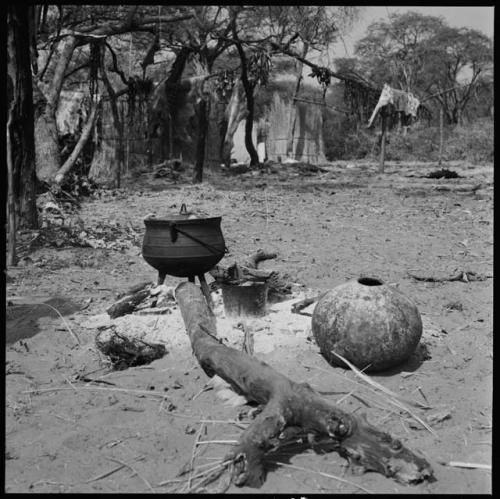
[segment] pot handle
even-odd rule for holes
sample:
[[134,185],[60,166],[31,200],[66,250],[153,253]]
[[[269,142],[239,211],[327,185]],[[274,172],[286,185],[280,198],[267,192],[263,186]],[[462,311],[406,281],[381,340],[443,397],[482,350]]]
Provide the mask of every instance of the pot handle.
[[181,216],[182,215],[186,215],[188,214],[187,210],[186,205],[185,203],[182,203],[180,211]]

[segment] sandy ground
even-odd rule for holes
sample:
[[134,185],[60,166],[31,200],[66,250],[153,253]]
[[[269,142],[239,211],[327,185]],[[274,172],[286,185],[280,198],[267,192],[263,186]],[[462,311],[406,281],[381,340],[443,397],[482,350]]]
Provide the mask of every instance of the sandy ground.
[[[147,492],[178,492],[186,489],[189,475],[177,476],[182,466],[191,461],[197,439],[196,473],[206,473],[221,459],[249,421],[249,405],[239,405],[220,387],[207,389],[208,378],[196,362],[175,303],[166,315],[133,314],[110,321],[105,312],[118,293],[136,283],[157,277],[140,255],[144,216],[151,212],[160,216],[177,212],[184,201],[192,209],[222,216],[222,229],[230,252],[224,262],[238,261],[260,248],[277,251],[278,259],[263,262],[261,267],[286,272],[297,285],[291,300],[271,305],[267,317],[245,320],[255,334],[255,355],[295,381],[307,381],[331,403],[338,402],[345,410],[365,412],[369,421],[425,455],[434,468],[435,481],[406,486],[375,473],[352,475],[339,455],[295,447],[268,458],[266,483],[259,489],[231,486],[227,492],[266,493],[433,493],[491,493],[491,471],[447,466],[441,463],[462,462],[491,465],[492,449],[493,278],[470,282],[425,282],[413,280],[407,273],[445,278],[461,270],[491,276],[493,255],[493,166],[457,164],[446,165],[465,177],[446,181],[418,178],[436,168],[430,164],[389,164],[384,175],[377,174],[375,165],[343,162],[326,166],[326,172],[306,176],[291,165],[275,173],[210,176],[204,184],[135,181],[116,195],[84,202],[79,215],[85,227],[124,230],[133,238],[118,248],[37,248],[17,268],[8,269],[6,339],[6,441],[5,488],[7,492]],[[353,372],[327,364],[311,336],[310,317],[290,313],[291,304],[306,295],[331,288],[361,274],[375,276],[396,287],[416,302],[423,319],[424,332],[419,349],[404,365],[371,377],[397,393],[432,406],[417,415],[429,421],[435,435],[422,427],[407,413],[392,410],[382,398],[359,385]],[[108,360],[95,348],[95,335],[112,322],[121,329],[152,335],[166,346],[168,354],[148,365],[110,372]],[[228,345],[241,348],[243,336],[239,319],[226,318],[220,295],[214,294],[219,334]],[[435,189],[441,182],[456,185],[482,184],[475,193]],[[181,280],[167,277],[173,287]]]

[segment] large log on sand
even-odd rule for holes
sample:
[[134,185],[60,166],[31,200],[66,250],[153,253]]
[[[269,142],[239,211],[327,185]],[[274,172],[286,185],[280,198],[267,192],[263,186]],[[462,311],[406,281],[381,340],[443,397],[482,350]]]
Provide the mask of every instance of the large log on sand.
[[370,425],[364,417],[357,417],[325,401],[306,383],[295,382],[276,371],[269,365],[236,349],[225,346],[217,337],[216,321],[199,287],[186,281],[178,286],[175,294],[195,356],[206,374],[211,377],[216,374],[228,382],[237,393],[263,406],[262,411],[242,434],[238,443],[229,453],[231,480],[237,485],[260,486],[265,479],[263,458],[266,453],[277,449],[287,438],[290,433],[305,435],[311,442],[315,438],[328,438],[335,450],[359,470],[374,470],[404,483],[415,483],[432,477],[432,469],[427,461],[402,445],[400,441]]

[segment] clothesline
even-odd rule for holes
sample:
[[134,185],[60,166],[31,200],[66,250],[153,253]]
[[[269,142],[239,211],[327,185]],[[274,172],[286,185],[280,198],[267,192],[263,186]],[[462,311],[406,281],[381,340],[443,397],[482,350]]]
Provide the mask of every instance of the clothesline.
[[459,85],[461,86],[456,86],[443,91],[438,92],[427,97],[422,100],[421,103],[426,101],[434,97],[450,92],[450,91],[460,89],[460,88],[466,86],[464,85]]

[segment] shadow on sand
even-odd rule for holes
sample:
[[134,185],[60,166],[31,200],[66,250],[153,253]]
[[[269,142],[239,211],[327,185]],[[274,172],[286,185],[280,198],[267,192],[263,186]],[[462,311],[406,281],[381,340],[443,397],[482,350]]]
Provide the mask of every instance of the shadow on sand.
[[6,308],[6,344],[11,344],[17,341],[33,337],[40,331],[38,321],[41,317],[60,318],[55,309],[63,316],[69,315],[81,309],[80,305],[76,304],[65,298],[61,297],[54,297],[42,302],[30,303],[8,304]]

